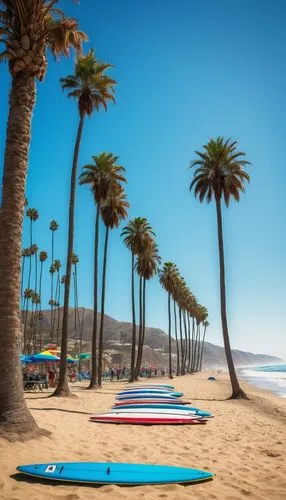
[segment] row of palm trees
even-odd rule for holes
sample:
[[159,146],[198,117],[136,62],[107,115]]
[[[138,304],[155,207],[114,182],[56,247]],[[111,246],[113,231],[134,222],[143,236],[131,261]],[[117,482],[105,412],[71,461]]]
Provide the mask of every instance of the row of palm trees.
[[[199,304],[197,300],[188,287],[184,279],[180,274],[177,266],[171,262],[165,262],[163,267],[159,272],[159,277],[160,283],[168,295],[168,311],[169,353],[169,370],[170,378],[173,378],[172,358],[171,354],[172,350],[171,346],[172,342],[171,331],[172,333],[172,311],[173,309],[174,326],[174,330],[176,342],[176,351],[177,355],[176,372],[177,375],[183,375],[186,373],[193,373],[201,370],[206,328],[209,325],[207,321],[208,313],[207,309]],[[202,340],[200,328],[201,324],[205,327]],[[173,308],[170,304],[173,299]]]
[[[44,344],[43,331],[42,294],[43,270],[43,265],[48,259],[48,254],[44,249],[38,253],[38,245],[33,242],[33,223],[39,219],[39,211],[33,208],[28,208],[26,214],[30,221],[30,246],[22,249],[22,259],[21,298],[21,306],[23,330],[23,352],[28,353],[35,352],[42,349]],[[52,257],[49,272],[51,283],[50,297],[48,302],[50,307],[50,333],[48,339],[45,333],[45,341],[54,342],[58,344],[61,336],[60,331],[61,324],[60,320],[61,314],[60,308],[61,304],[61,290],[65,283],[65,276],[59,274],[62,266],[60,259],[54,259],[55,241],[55,232],[60,228],[56,220],[52,220],[49,227],[52,233],[51,252]],[[79,316],[78,299],[78,283],[77,266],[79,262],[78,254],[73,253],[72,257],[73,271],[74,313],[74,323],[75,339],[78,340],[78,334],[81,328],[81,320]],[[27,258],[29,262],[29,267],[26,273],[27,283],[24,283],[25,273],[25,261]],[[34,287],[31,289],[31,282],[34,277]],[[38,266],[40,266],[40,270],[38,274]]]

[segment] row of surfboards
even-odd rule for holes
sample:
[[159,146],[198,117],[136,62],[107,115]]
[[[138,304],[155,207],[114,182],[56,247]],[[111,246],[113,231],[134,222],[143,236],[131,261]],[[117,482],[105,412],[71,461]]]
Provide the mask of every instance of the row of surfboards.
[[[69,462],[65,463],[53,463],[22,465],[17,467],[17,471],[33,477],[55,481],[102,485],[108,484],[133,486],[137,485],[188,484],[211,480],[215,474],[210,472],[192,468],[146,464],[82,462]],[[183,394],[174,391],[174,387],[169,385],[147,385],[121,391],[117,396],[116,401],[110,413],[92,416],[91,420],[97,422],[104,422],[138,424],[185,424],[204,423],[212,416],[210,413],[201,411],[197,408],[187,406],[190,402],[180,399]]]
[[195,407],[189,406],[190,402],[182,399],[183,393],[175,391],[174,386],[165,384],[146,384],[129,388],[129,387],[118,393],[115,403],[109,412],[90,416],[90,421],[101,423],[129,424],[146,425],[183,425],[206,424],[208,418],[212,417],[211,413],[203,411]]

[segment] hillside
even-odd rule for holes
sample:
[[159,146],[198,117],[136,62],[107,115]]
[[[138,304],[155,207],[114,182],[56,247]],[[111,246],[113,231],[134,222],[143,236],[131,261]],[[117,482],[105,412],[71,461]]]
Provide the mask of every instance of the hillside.
[[[124,352],[123,356],[127,362],[129,356],[132,332],[132,324],[127,322],[120,322],[105,314],[104,339],[104,349],[112,351],[114,362],[118,362],[122,357],[122,352]],[[156,328],[146,327],[146,346],[144,350],[143,362],[167,366],[168,338],[167,334],[163,330]],[[238,350],[233,350],[233,355],[235,366],[247,366],[263,364],[275,364],[282,360],[278,358],[262,354],[255,354]],[[226,360],[223,348],[210,343],[206,341],[204,352],[203,367],[208,368],[222,368],[226,366]],[[92,309],[84,309],[83,342],[85,351],[90,351],[92,335],[93,313]],[[43,331],[44,335],[48,340],[48,335],[50,331],[50,311],[43,311]],[[69,326],[69,340],[75,339],[74,313],[74,309],[70,308],[70,314]],[[175,339],[172,342],[172,350],[175,355],[176,349]],[[79,314],[80,320],[82,317],[82,309],[80,309]],[[98,325],[100,318],[100,314],[98,314]],[[78,331],[78,339],[80,335]]]

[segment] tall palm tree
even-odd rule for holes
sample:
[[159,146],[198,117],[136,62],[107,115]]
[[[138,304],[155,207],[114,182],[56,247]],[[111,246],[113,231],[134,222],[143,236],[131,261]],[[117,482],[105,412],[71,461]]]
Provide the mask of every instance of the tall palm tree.
[[146,310],[146,282],[156,275],[158,271],[158,267],[161,262],[161,258],[158,252],[158,247],[154,240],[150,240],[146,246],[145,251],[137,255],[136,268],[137,272],[140,277],[142,281],[142,300],[140,292],[139,301],[142,302],[142,310],[141,319],[142,323],[140,326],[139,331],[141,335],[139,333],[138,347],[137,360],[135,370],[135,378],[138,378],[140,369],[142,362],[144,344],[145,336],[145,328],[146,320],[145,322]]
[[73,160],[71,173],[70,188],[69,217],[67,259],[66,264],[63,314],[62,331],[60,372],[58,385],[54,393],[55,396],[65,396],[70,395],[66,377],[66,365],[68,330],[68,319],[71,275],[74,233],[74,223],[75,203],[76,183],[78,159],[81,139],[85,117],[91,115],[94,110],[98,111],[103,107],[106,111],[109,100],[114,102],[114,87],[117,82],[108,76],[106,72],[112,65],[102,62],[96,59],[93,49],[87,55],[78,57],[75,66],[75,73],[66,77],[61,79],[62,88],[69,91],[68,96],[76,99],[78,104],[79,120],[77,135],[74,148]]
[[[53,269],[54,263],[54,246],[55,232],[59,229],[59,225],[56,220],[52,220],[49,227],[51,231],[52,235],[51,256],[51,265]],[[53,332],[52,327],[53,329],[53,320],[54,312],[53,308],[54,304],[54,272],[51,272],[51,291],[50,295],[51,303],[50,302],[51,310],[51,336],[53,336]]]
[[98,386],[101,387],[102,375],[103,338],[103,337],[105,306],[106,275],[107,259],[108,243],[109,229],[118,228],[122,220],[127,219],[127,209],[129,208],[129,204],[126,199],[126,195],[122,187],[120,186],[111,189],[107,197],[101,207],[101,215],[106,229],[105,234],[104,250],[103,263],[102,282],[101,305],[100,325],[99,329],[98,370]]
[[172,371],[172,359],[171,354],[172,356],[171,348],[172,344],[171,343],[171,295],[176,285],[176,281],[178,277],[178,268],[174,263],[170,262],[165,262],[162,269],[159,270],[159,280],[162,287],[167,291],[168,295],[168,322],[169,326],[168,330],[169,342],[169,376],[171,380],[173,378]]
[[118,156],[111,153],[104,152],[97,155],[92,156],[94,163],[85,165],[79,179],[80,185],[89,184],[96,204],[95,233],[94,260],[94,309],[93,326],[92,349],[92,363],[91,378],[89,388],[92,389],[96,386],[97,370],[97,324],[98,302],[98,256],[99,234],[99,223],[101,207],[102,203],[106,200],[111,189],[118,186],[122,182],[126,182],[125,178],[123,174],[124,168],[118,164]]
[[25,404],[21,368],[19,361],[20,321],[19,309],[20,289],[20,273],[22,226],[24,212],[27,169],[32,115],[36,96],[36,80],[43,80],[47,67],[47,49],[57,56],[68,55],[70,46],[80,51],[82,41],[87,38],[83,33],[79,32],[76,21],[67,17],[54,6],[57,1],[33,0],[1,0],[0,33],[4,51],[0,53],[0,60],[8,59],[11,76],[11,87],[7,128],[2,189],[0,219],[0,227],[6,229],[0,233],[0,348],[6,350],[0,356],[5,358],[5,363],[0,363],[0,433],[9,436],[12,431],[14,438],[17,433],[27,440],[40,431]]
[[136,338],[136,322],[135,299],[134,279],[135,269],[135,256],[143,252],[146,247],[146,241],[150,241],[155,234],[146,218],[137,217],[129,221],[127,225],[122,229],[121,235],[124,239],[124,243],[127,248],[130,249],[132,258],[131,261],[131,286],[132,308],[132,340],[131,345],[130,378],[130,382],[134,382],[135,372],[135,360]]
[[231,399],[244,398],[246,396],[239,384],[235,370],[231,351],[227,321],[226,298],[225,275],[223,233],[222,220],[221,201],[223,197],[227,208],[231,199],[240,200],[240,192],[244,193],[245,189],[244,183],[250,179],[248,173],[243,169],[251,164],[243,159],[245,153],[237,150],[237,142],[232,142],[231,139],[225,140],[222,136],[215,139],[211,139],[207,144],[203,146],[203,152],[195,151],[198,157],[190,163],[190,168],[197,167],[194,173],[194,177],[190,186],[190,190],[194,189],[194,194],[199,197],[200,203],[205,200],[209,203],[214,198],[216,206],[218,233],[219,259],[220,265],[220,289],[221,315],[223,335],[225,349],[232,389]]

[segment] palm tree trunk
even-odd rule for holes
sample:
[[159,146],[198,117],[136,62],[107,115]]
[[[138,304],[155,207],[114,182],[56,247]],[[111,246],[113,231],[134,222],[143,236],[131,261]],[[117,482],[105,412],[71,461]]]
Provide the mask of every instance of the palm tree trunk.
[[199,367],[199,371],[203,370],[202,369],[203,352],[204,348],[205,339],[206,329],[206,324],[204,327],[204,330],[202,342],[200,358]]
[[177,364],[176,375],[179,376],[180,374],[180,362],[179,349],[179,345],[177,327],[177,320],[176,303],[174,299],[173,298],[174,314],[175,332],[176,343],[177,357]]
[[[39,285],[39,289],[40,307],[40,311],[42,317],[42,299],[41,295],[42,283],[42,277],[43,265],[43,261],[41,261],[40,266],[40,270]],[[42,320],[41,318],[40,331],[39,344],[40,350],[41,352],[42,346]]]
[[20,320],[21,248],[23,218],[24,214],[25,193],[32,113],[34,107],[36,90],[34,77],[29,76],[24,70],[12,78],[12,87],[10,95],[10,106],[8,119],[2,188],[2,200],[0,214],[0,355],[0,367],[0,435],[13,439],[20,437],[26,441],[40,432],[25,403],[23,387],[22,372],[19,357],[19,351],[22,340]]
[[98,384],[100,388],[102,385],[102,369],[103,347],[103,336],[104,324],[105,302],[106,280],[107,257],[108,247],[109,226],[106,226],[105,240],[104,247],[103,270],[102,279],[102,283],[101,306],[100,327],[99,334],[99,338],[98,371]]
[[70,192],[69,213],[68,243],[67,256],[66,271],[65,275],[66,277],[64,295],[63,320],[62,327],[61,353],[60,370],[59,379],[57,387],[52,396],[71,396],[71,393],[69,389],[66,375],[67,367],[66,359],[67,357],[68,329],[68,316],[69,310],[70,288],[73,249],[74,231],[75,196],[76,192],[77,169],[79,150],[83,127],[84,121],[84,114],[80,118],[74,152],[71,176]]
[[135,369],[135,380],[137,380],[139,375],[141,363],[140,358],[141,353],[142,335],[142,306],[142,298],[143,300],[142,294],[142,290],[143,278],[140,274],[139,281],[139,331],[138,340],[137,359]]
[[191,353],[191,366],[190,370],[192,374],[193,373],[194,365],[194,354],[195,336],[195,319],[193,315],[192,320],[192,333],[191,346],[192,344]]
[[73,273],[73,282],[74,300],[74,333],[75,345],[77,345],[77,316],[76,299],[76,276],[74,271]]
[[181,375],[185,374],[184,373],[183,366],[184,368],[184,356],[183,341],[182,324],[182,311],[180,307],[179,309],[179,322],[180,336],[181,354]]
[[195,366],[195,370],[197,373],[199,366],[200,358],[201,340],[200,323],[198,325],[198,330],[197,347],[197,358]]
[[[53,342],[54,333],[53,328],[53,318],[54,314],[53,307],[53,302],[52,302],[50,306],[51,310],[51,342]],[[51,276],[51,300],[53,301],[54,297],[53,289],[54,287],[54,274],[52,271]],[[52,229],[52,262],[51,266],[53,266],[54,260],[54,232]]]
[[135,369],[135,358],[136,336],[136,326],[135,305],[135,300],[134,279],[134,271],[135,257],[133,251],[132,254],[132,275],[131,282],[132,304],[132,335],[131,356],[131,365],[130,370],[131,368],[130,380],[128,381],[132,382],[134,381]]
[[57,347],[59,344],[59,339],[60,321],[60,306],[61,294],[61,290],[60,275],[58,270],[58,294],[56,300],[57,304],[57,328],[56,337],[56,341]]
[[187,331],[186,316],[186,312],[187,311],[183,310],[183,320],[184,326],[185,340],[184,357],[184,363],[183,365],[184,373],[186,373],[186,368],[187,350]]
[[97,203],[96,215],[95,230],[95,237],[94,260],[94,309],[93,324],[92,347],[91,374],[91,378],[90,383],[88,388],[93,390],[96,386],[97,382],[97,326],[98,304],[98,257],[99,235],[99,229],[100,207]]
[[248,398],[244,392],[241,388],[238,381],[235,370],[230,345],[227,321],[226,302],[225,272],[224,261],[223,231],[222,226],[222,218],[220,198],[216,198],[216,210],[217,214],[218,234],[219,255],[220,269],[220,289],[221,311],[221,316],[223,335],[225,351],[228,367],[231,384],[232,388],[232,392],[231,399]]
[[197,354],[198,339],[199,335],[199,323],[197,320],[197,329],[195,338],[194,347],[194,354],[193,361],[192,372],[194,372],[196,371],[197,357],[196,358]]
[[189,313],[187,313],[187,317],[188,333],[188,347],[187,364],[187,370],[188,374],[190,372],[190,368],[191,352],[191,341],[190,324],[190,317]]
[[169,339],[169,378],[171,379],[173,378],[172,371],[172,365],[171,346],[172,348],[171,341],[171,295],[169,291],[168,294],[168,317],[169,327],[168,331]]

